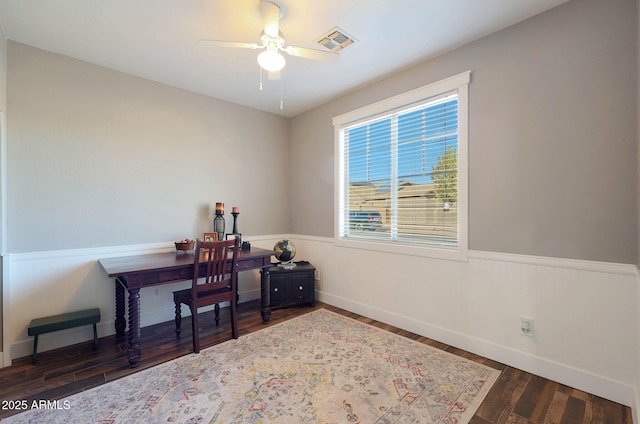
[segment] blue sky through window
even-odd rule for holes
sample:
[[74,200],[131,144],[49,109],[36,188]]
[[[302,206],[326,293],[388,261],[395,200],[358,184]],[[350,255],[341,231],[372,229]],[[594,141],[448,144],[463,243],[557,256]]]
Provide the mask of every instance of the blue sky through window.
[[[431,174],[432,168],[447,148],[458,148],[457,98],[444,102],[403,113],[396,116],[387,117],[352,128],[347,131],[349,154],[349,181],[353,184],[372,184],[381,185],[390,183],[392,160],[392,154],[397,154],[398,162],[398,181],[411,181],[415,184],[424,184],[432,182]],[[397,138],[397,150],[393,149],[395,142],[392,138],[395,134]]]

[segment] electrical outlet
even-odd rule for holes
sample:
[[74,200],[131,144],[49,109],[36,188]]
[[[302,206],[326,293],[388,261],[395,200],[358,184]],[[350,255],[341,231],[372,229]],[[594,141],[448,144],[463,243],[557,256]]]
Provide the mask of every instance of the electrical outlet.
[[534,320],[531,318],[524,317],[520,317],[521,325],[520,330],[520,334],[525,336],[532,337],[534,336]]
[[159,293],[159,288],[155,288],[154,291],[154,295],[156,295],[156,297]]

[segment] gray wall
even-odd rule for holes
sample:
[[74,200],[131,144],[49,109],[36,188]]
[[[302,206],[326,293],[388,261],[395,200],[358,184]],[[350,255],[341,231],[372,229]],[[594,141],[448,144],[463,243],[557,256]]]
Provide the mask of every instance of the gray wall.
[[[637,189],[636,194],[637,221],[636,219],[637,227],[637,252],[638,256],[636,264],[640,265],[640,171],[640,119],[637,119],[637,151],[636,178]],[[637,66],[636,68],[638,71],[636,75],[637,80],[636,93],[637,94],[636,101],[636,107],[640,109],[640,0],[636,0],[636,54]]]
[[471,70],[469,121],[469,249],[478,250],[627,263],[637,263],[636,160],[637,121],[636,24],[635,0],[575,0],[540,15],[351,93],[291,120],[291,162],[299,178],[292,187],[293,233],[327,236],[333,236],[334,189],[332,180],[334,143],[331,117],[467,70]]
[[211,205],[217,201],[241,206],[240,229],[246,234],[294,233],[332,237],[334,206],[332,117],[382,99],[469,69],[473,71],[470,93],[469,248],[480,250],[629,263],[638,262],[637,193],[637,145],[636,0],[575,0],[543,14],[353,92],[290,120],[159,84],[9,41],[7,98],[8,118],[8,252],[15,252],[155,242],[196,235],[207,229]]
[[[211,229],[211,209],[217,201],[225,202],[228,212],[233,205],[240,206],[239,229],[247,235],[284,233],[289,230],[287,181],[287,120],[281,117],[153,82],[10,41],[8,45],[8,204],[8,251],[12,253],[161,242],[196,236]],[[227,212],[228,226],[232,218]]]
[[0,28],[0,111],[6,111],[6,100],[7,68],[7,41],[1,27]]

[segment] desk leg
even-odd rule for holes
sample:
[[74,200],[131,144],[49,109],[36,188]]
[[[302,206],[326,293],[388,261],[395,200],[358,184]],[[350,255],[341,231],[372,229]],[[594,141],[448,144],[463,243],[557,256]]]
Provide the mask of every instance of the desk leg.
[[115,280],[115,330],[117,335],[121,335],[124,334],[126,328],[125,309],[125,285],[118,276]]
[[261,304],[260,309],[263,321],[263,323],[269,323],[271,315],[270,302],[270,285],[269,268],[261,268]]
[[131,369],[139,366],[141,353],[140,340],[140,298],[139,289],[128,289],[129,299],[128,301],[129,305],[129,323],[128,346],[128,356]]

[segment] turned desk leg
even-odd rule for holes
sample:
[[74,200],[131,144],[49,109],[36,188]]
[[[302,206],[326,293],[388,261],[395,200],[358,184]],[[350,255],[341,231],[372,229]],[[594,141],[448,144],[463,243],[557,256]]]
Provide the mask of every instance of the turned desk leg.
[[124,334],[126,328],[125,309],[125,286],[124,282],[119,279],[121,278],[115,278],[115,330],[117,335],[121,335]]
[[260,309],[262,318],[264,323],[269,323],[271,315],[270,302],[270,285],[269,268],[261,268],[261,304]]
[[131,369],[137,367],[140,363],[141,350],[140,341],[140,298],[139,289],[128,289],[129,298],[128,300],[129,306],[129,323],[128,346],[128,356]]

